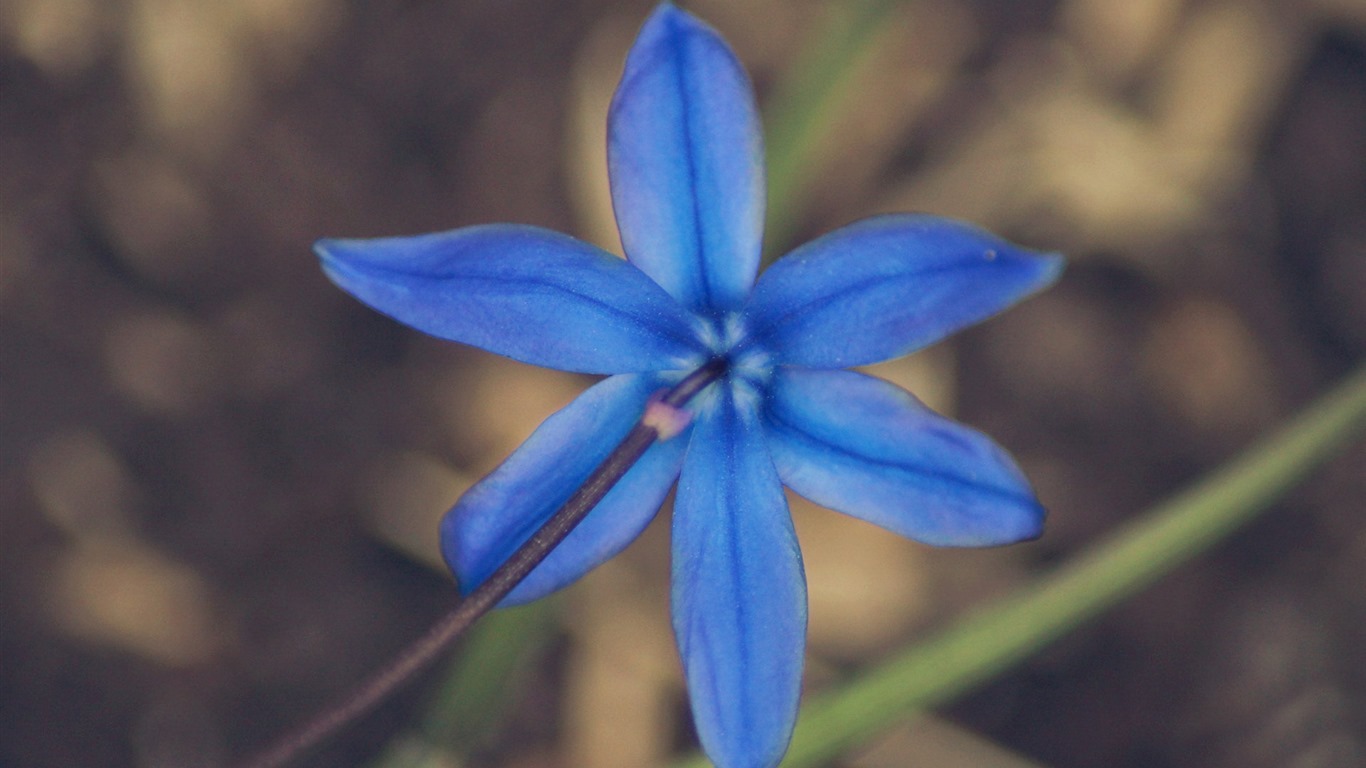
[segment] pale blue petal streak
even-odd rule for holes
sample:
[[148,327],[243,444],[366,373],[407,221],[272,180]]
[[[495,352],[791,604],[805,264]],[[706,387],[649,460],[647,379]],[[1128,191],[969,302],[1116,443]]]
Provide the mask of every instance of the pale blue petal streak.
[[1005,452],[984,435],[931,412],[908,393],[884,381],[853,372],[786,369],[775,375],[763,415],[772,457],[784,484],[812,501],[926,543],[943,546],[991,546],[1035,538],[1042,532],[1045,514],[1021,472]]
[[698,354],[696,336],[688,313],[638,269],[599,249],[565,235],[530,226],[487,225],[422,236],[353,240],[322,240],[315,246],[328,276],[341,287],[375,309],[419,330],[540,366],[587,373],[615,373],[676,368]]
[[672,616],[699,739],[718,768],[763,768],[776,765],[785,750],[794,724],[799,699],[806,626],[806,590],[801,558],[787,506],[754,413],[737,411],[728,392],[696,424],[680,480],[673,522]]
[[759,265],[764,200],[761,134],[749,80],[727,45],[714,30],[686,12],[666,3],[647,20],[629,56],[609,113],[608,156],[612,198],[624,248],[628,258],[691,309],[733,309],[743,302]]
[[[464,595],[479,585],[520,546],[562,505],[637,422],[650,395],[664,387],[657,377],[645,375],[618,375],[600,382],[544,422],[503,464],[468,491],[445,517],[440,526],[442,551]],[[637,537],[655,515],[679,473],[687,440],[686,434],[654,445],[573,531],[501,604],[508,605],[529,602],[570,583],[615,554]]]
[[761,276],[746,312],[752,336],[785,363],[813,368],[840,368],[873,363],[907,354],[992,315],[1053,282],[1062,270],[1061,257],[1030,252],[971,226],[943,218],[909,215],[888,215],[863,220],[808,243],[774,264]]

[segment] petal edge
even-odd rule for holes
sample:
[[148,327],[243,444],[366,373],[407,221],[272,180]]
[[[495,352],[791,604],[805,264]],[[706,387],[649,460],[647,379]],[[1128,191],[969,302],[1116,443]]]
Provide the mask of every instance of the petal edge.
[[537,365],[583,373],[617,373],[678,368],[701,350],[691,316],[639,270],[601,250],[563,234],[531,226],[483,225],[428,235],[358,240],[321,240],[314,246],[330,279],[367,305],[419,330]]
[[787,370],[775,377],[764,418],[770,449],[783,483],[814,502],[925,543],[941,546],[993,546],[1036,538],[1041,533],[1045,515],[1022,473],[1004,450],[982,434],[931,412],[905,391],[874,377],[847,371]]
[[1013,245],[971,225],[937,217],[914,215],[885,215],[859,221],[803,245],[765,270],[745,311],[753,339],[788,364],[813,368],[835,369],[869,364],[905,355],[1001,311],[1057,280],[1063,265],[1061,256],[1038,254]]
[[680,480],[673,525],[672,617],[699,738],[709,757],[721,768],[770,768],[780,762],[794,728],[800,693],[806,625],[806,588],[800,553],[782,490],[754,414],[737,409],[731,392],[725,391],[696,424]]
[[748,77],[723,39],[708,24],[666,2],[647,19],[630,52],[609,112],[608,156],[612,198],[626,256],[690,309],[703,311],[735,309],[748,294],[758,268],[761,247],[764,192],[761,131]]
[[[440,527],[442,552],[464,595],[479,585],[552,515],[637,422],[648,398],[662,385],[656,376],[626,374],[609,378],[591,388],[566,407],[550,417],[509,458],[467,492],[444,517]],[[680,470],[687,435],[656,443],[569,535],[500,604],[505,606],[529,602],[567,585],[629,544],[653,519]]]

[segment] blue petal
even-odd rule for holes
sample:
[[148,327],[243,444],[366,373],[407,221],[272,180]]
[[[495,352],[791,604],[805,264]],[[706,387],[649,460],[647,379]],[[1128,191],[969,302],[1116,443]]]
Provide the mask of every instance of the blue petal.
[[[442,551],[465,595],[479,585],[520,546],[569,498],[639,420],[650,395],[664,386],[657,376],[619,375],[600,382],[544,422],[523,445],[498,468],[468,491],[445,517],[440,526]],[[569,584],[631,543],[656,514],[680,470],[687,439],[683,436],[655,444],[573,531],[501,604],[510,605],[531,601]]]
[[1061,272],[1062,258],[1031,253],[966,224],[930,216],[890,215],[863,220],[808,243],[774,264],[761,276],[746,312],[752,337],[785,363],[814,368],[842,368],[892,359],[928,345],[965,326],[981,321],[1053,282]]
[[1045,513],[1010,457],[986,436],[932,413],[905,391],[879,379],[852,372],[781,369],[772,382],[764,416],[771,454],[783,483],[812,501],[926,543],[944,546],[990,546],[1034,538],[1041,534]]
[[691,309],[720,310],[737,308],[751,287],[759,264],[764,200],[761,134],[749,80],[731,51],[715,31],[691,15],[666,2],[646,21],[631,51],[609,113],[608,152],[612,197],[625,252],[630,260]]
[[592,246],[561,234],[529,226],[487,225],[422,236],[356,240],[323,240],[314,246],[330,279],[366,304],[419,330],[537,365],[585,373],[614,373],[678,368],[696,356],[699,347],[689,314],[638,269]]
[[707,754],[719,768],[756,768],[776,765],[786,749],[794,725],[799,698],[806,625],[806,588],[800,553],[780,484],[763,442],[762,430],[751,410],[737,411],[732,393],[724,390],[695,426],[680,479],[673,524],[672,617],[699,737]]

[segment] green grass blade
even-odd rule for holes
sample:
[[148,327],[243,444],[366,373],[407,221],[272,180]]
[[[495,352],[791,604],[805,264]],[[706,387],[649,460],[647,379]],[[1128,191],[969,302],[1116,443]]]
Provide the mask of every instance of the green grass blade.
[[777,254],[786,249],[802,213],[803,174],[810,169],[811,157],[820,141],[829,132],[846,96],[852,77],[876,48],[877,35],[882,30],[889,15],[902,0],[858,0],[830,4],[828,20],[822,26],[822,33],[777,86],[766,108],[766,159],[768,183],[768,200],[765,236],[767,248]]

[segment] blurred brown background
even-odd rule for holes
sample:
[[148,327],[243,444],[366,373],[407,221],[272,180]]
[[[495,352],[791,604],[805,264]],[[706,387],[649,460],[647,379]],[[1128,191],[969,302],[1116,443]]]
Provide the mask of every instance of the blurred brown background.
[[[573,232],[616,249],[603,179],[602,122],[623,54],[651,3],[622,0],[4,0],[0,7],[0,713],[0,767],[222,766],[343,691],[426,627],[452,601],[452,587],[434,560],[434,522],[456,496],[587,383],[423,337],[367,311],[325,282],[308,248],[316,237],[416,233],[487,221],[524,221]],[[880,29],[799,196],[803,238],[879,210],[923,210],[971,219],[1031,246],[1067,252],[1072,266],[1057,289],[949,343],[878,369],[939,408],[991,433],[1018,456],[1053,514],[1043,541],[999,551],[934,551],[796,502],[811,586],[810,688],[828,685],[974,603],[1008,590],[1219,463],[1322,391],[1366,353],[1366,3],[1358,0],[907,0]],[[1294,766],[1357,766],[1366,762],[1365,452],[1359,445],[1233,541],[944,715],[980,737],[938,721],[894,732],[847,766]],[[659,527],[562,598],[563,630],[533,662],[517,705],[469,758],[472,765],[608,767],[658,764],[691,742],[666,615],[667,531]],[[688,5],[726,33],[765,96],[845,5],[807,0],[699,1]],[[419,708],[429,685],[421,683],[300,765],[364,765]]]

